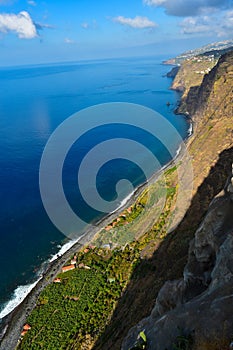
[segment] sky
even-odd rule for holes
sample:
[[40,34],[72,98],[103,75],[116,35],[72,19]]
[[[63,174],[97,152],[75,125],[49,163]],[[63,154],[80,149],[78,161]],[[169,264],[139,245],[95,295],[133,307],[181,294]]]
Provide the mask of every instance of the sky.
[[133,56],[158,55],[170,57],[186,50],[192,49],[212,42],[221,41],[233,38],[233,0],[97,0],[0,0],[0,66],[49,63],[58,62]]

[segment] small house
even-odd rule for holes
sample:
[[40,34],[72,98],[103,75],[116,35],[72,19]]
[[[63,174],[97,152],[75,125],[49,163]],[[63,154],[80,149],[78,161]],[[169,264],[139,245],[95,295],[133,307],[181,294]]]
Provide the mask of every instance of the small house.
[[31,326],[29,324],[25,324],[23,328],[24,331],[27,331],[31,329]]
[[55,278],[53,282],[56,283],[61,283],[61,279],[59,278]]
[[62,272],[65,272],[75,269],[75,265],[73,264],[70,265],[62,267]]

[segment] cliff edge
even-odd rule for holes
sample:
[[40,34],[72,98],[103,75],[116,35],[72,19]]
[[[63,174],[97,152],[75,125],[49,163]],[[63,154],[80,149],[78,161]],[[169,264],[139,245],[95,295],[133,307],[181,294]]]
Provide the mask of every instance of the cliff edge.
[[[194,195],[195,207],[192,211],[192,219],[188,213],[184,219],[185,225],[181,223],[173,237],[170,236],[170,246],[174,249],[177,245],[175,241],[178,234],[181,241],[189,236],[187,232],[192,231],[196,226],[194,237],[190,234],[191,241],[185,266],[183,270],[183,278],[179,278],[174,281],[170,280],[165,283],[157,295],[156,302],[151,314],[130,330],[122,345],[122,350],[136,349],[161,350],[185,349],[202,350],[227,350],[233,347],[233,231],[233,174],[232,170],[224,188],[217,196],[213,195],[222,180],[218,160],[225,153],[224,165],[230,168],[232,161],[233,140],[232,120],[233,112],[232,108],[233,80],[233,52],[229,52],[221,57],[213,69],[204,76],[200,85],[195,89],[189,87],[185,99],[188,114],[192,113],[195,128],[194,137],[189,140],[188,147],[190,154],[193,159],[194,175]],[[203,213],[208,201],[212,197],[208,211],[202,218],[198,212]],[[171,272],[179,268],[169,266],[167,261],[163,263]],[[214,172],[216,183],[208,182]],[[199,194],[205,182],[205,196]],[[167,248],[167,254],[168,260],[171,253]]]
[[122,346],[122,350],[134,349],[138,336],[142,332],[146,334],[145,349],[152,350],[175,349],[179,342],[188,345],[185,349],[218,350],[229,349],[233,338],[232,328],[233,320],[233,199],[233,167],[232,173],[224,189],[212,202],[205,218],[196,232],[194,239],[190,242],[188,261],[185,267],[183,278],[178,280],[166,282],[158,294],[155,306],[150,316],[142,321],[130,331]]

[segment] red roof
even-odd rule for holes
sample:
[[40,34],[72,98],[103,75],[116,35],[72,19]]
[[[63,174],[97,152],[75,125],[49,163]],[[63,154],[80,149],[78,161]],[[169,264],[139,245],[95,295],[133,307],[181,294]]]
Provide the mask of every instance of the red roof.
[[31,329],[31,326],[29,324],[25,324],[23,328],[24,331],[27,331]]
[[73,264],[70,265],[62,267],[62,272],[64,272],[75,269],[75,265]]
[[61,279],[59,278],[55,278],[53,282],[56,283],[60,283],[61,281]]
[[91,249],[94,249],[96,247],[93,245],[89,245],[90,250]]

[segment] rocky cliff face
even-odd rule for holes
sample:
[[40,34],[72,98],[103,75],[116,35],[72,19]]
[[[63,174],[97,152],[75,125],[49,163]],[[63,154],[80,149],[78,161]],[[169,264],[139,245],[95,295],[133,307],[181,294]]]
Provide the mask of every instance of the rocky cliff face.
[[183,93],[181,101],[177,111],[180,113],[190,114],[189,108],[190,104],[190,99],[187,104],[188,95],[192,96],[196,96],[196,94],[206,74],[208,74],[215,65],[216,65],[217,61],[216,59],[211,59],[207,57],[194,57],[196,58],[191,58],[184,61],[183,62],[176,75],[172,85],[172,89],[176,90]]
[[208,173],[210,169],[216,162],[220,153],[225,149],[231,148],[233,141],[233,130],[232,126],[233,108],[232,98],[233,94],[233,51],[221,57],[217,65],[213,68],[211,72],[205,76],[201,85],[192,97],[189,94],[187,98],[187,108],[194,122],[194,137],[190,139],[188,146],[189,152],[193,158],[193,164],[195,181],[194,186],[199,186]]
[[[205,76],[200,87],[191,90],[187,98],[187,107],[192,114],[195,125],[195,135],[188,143],[189,151],[193,159],[194,175],[194,194],[196,191],[191,210],[187,214],[174,236],[169,238],[170,242],[167,248],[167,257],[171,256],[171,249],[177,249],[177,265],[181,266],[179,262],[180,255],[185,254],[176,242],[176,236],[180,236],[180,240],[187,238],[194,227],[198,227],[193,238],[190,243],[187,262],[183,270],[183,278],[166,282],[157,295],[156,303],[150,316],[145,318],[136,326],[130,330],[122,345],[122,350],[127,350],[133,348],[141,331],[145,332],[147,338],[146,349],[163,350],[179,349],[212,350],[226,350],[232,347],[233,326],[233,172],[228,179],[224,188],[212,201],[205,217],[201,219],[199,212],[204,212],[204,208],[208,202],[207,198],[211,198],[223,179],[215,175],[222,173],[217,162],[220,155],[227,154],[223,158],[224,165],[233,161],[232,147],[233,143],[232,119],[233,115],[232,105],[233,87],[233,52],[223,56],[213,70]],[[177,268],[164,261],[165,266],[171,271],[170,277]],[[209,182],[208,178],[214,176],[216,183]],[[155,283],[160,273],[155,272]],[[161,266],[163,272],[167,270]],[[173,258],[171,263],[176,264]],[[201,192],[205,187],[205,193]]]
[[[176,75],[172,85],[172,89],[183,92],[182,98],[179,106],[177,112],[186,114],[193,116],[196,112],[201,110],[203,106],[209,107],[206,103],[212,90],[213,93],[213,85],[218,81],[223,83],[223,89],[219,95],[221,97],[225,90],[227,94],[228,89],[225,83],[230,72],[232,78],[232,73],[233,51],[231,51],[221,56],[219,60],[208,61],[208,59],[203,59],[203,61],[195,60],[194,61],[190,60],[184,61]],[[215,98],[211,102],[215,108],[217,100],[216,98],[217,94],[215,94]]]
[[[233,74],[232,70],[233,62],[233,50],[221,57],[216,65],[208,74],[204,75],[202,82],[200,85],[193,86],[189,88],[185,102],[188,113],[192,116],[196,113],[204,113],[208,110],[208,114],[214,113],[217,107],[221,104],[225,107],[228,102],[231,102],[232,90],[232,86]],[[232,111],[232,103],[231,105],[231,113]]]
[[172,68],[171,71],[168,72],[167,75],[168,78],[173,78],[174,79],[178,73],[180,68],[179,66],[176,66]]
[[227,182],[224,190],[215,197],[211,204],[208,212],[190,244],[188,259],[182,279],[166,282],[158,294],[155,306],[150,316],[142,321],[130,331],[122,346],[122,350],[128,350],[133,348],[141,331],[145,333],[147,338],[146,349],[151,350],[175,349],[175,344],[182,334],[183,340],[190,343],[187,349],[214,350],[228,350],[233,339],[233,218],[233,167],[232,173]]

